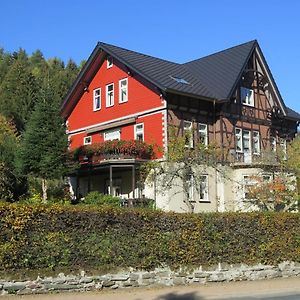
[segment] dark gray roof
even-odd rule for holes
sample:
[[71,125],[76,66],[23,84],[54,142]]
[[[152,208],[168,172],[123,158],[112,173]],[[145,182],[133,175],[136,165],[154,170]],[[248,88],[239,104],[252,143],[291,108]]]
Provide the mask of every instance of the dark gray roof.
[[226,99],[230,97],[235,86],[240,77],[257,42],[254,40],[241,45],[236,46],[202,58],[188,62],[183,65],[211,91],[212,91],[217,99]]
[[[165,60],[154,57],[129,50],[104,43],[99,43],[98,46],[108,53],[113,56],[133,70],[137,72],[164,91],[171,90],[201,96],[208,98],[215,98],[215,95],[202,84],[197,77],[196,77],[183,65]],[[171,77],[177,77],[185,80],[190,84],[179,83]]]
[[[99,43],[98,46],[107,52],[138,72],[163,90],[171,90],[195,95],[206,98],[211,98],[217,100],[221,100],[229,98],[235,85],[241,74],[257,42],[253,41],[231,48],[184,64],[180,64],[164,60],[104,43]],[[188,84],[175,82],[177,81],[171,78],[178,77],[183,79],[190,83]]]
[[286,107],[282,99],[273,77],[256,40],[249,42],[224,50],[211,55],[182,64],[176,63],[140,53],[105,43],[99,42],[85,65],[67,96],[63,105],[64,106],[89,68],[93,63],[98,54],[102,51],[115,58],[126,66],[131,71],[137,73],[153,84],[163,92],[181,93],[202,99],[221,101],[229,99],[236,88],[237,84],[240,79],[248,61],[254,50],[257,47],[261,54],[277,93],[284,109],[287,117],[296,120],[300,120],[300,115],[294,111]]
[[300,114],[288,107],[286,107],[287,113],[287,117],[292,119],[295,120],[300,121]]

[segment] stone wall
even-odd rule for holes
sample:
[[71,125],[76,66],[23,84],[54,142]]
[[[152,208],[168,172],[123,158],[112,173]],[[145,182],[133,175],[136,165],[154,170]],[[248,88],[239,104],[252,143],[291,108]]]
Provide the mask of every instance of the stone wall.
[[189,271],[183,269],[176,271],[172,271],[168,268],[155,269],[154,271],[138,271],[132,270],[115,274],[109,274],[97,276],[87,276],[83,270],[80,275],[65,275],[61,273],[56,277],[46,277],[28,281],[12,281],[0,280],[0,291],[1,295],[12,294],[17,294],[21,295],[30,294],[39,294],[60,291],[85,291],[105,289],[111,289],[152,286],[164,286],[185,285],[193,283],[203,284],[209,282],[218,282],[250,280],[257,280],[282,277],[300,276],[300,263],[288,262],[288,261],[275,266],[265,265],[246,266],[248,265],[230,266],[226,267],[220,263],[216,268],[212,268],[205,270],[202,267]]

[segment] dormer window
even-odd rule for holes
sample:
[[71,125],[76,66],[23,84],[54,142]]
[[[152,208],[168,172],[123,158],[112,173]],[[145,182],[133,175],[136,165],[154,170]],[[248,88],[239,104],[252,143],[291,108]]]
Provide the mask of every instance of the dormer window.
[[240,90],[241,98],[241,103],[244,105],[250,106],[254,106],[254,91],[251,89],[243,87],[242,86]]
[[113,58],[110,56],[108,56],[107,59],[107,69],[111,68],[113,65]]

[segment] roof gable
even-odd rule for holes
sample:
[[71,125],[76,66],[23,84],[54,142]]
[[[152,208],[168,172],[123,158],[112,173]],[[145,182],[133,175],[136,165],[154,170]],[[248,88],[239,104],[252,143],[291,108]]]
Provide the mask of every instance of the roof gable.
[[243,71],[257,43],[255,40],[247,43],[233,47],[211,55],[183,64],[187,69],[210,89],[213,91],[217,99],[227,99],[230,97],[237,82],[240,78]]

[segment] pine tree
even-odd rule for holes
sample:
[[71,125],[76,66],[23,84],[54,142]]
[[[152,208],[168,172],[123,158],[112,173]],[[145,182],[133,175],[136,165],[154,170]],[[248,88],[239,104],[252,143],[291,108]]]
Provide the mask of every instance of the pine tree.
[[20,50],[20,52],[13,54],[14,61],[5,76],[0,87],[0,113],[14,121],[19,131],[23,131],[24,126],[30,115],[37,99],[38,87],[36,80],[29,68],[29,63],[25,52]]
[[55,103],[52,102],[53,96],[53,91],[48,87],[42,91],[41,98],[37,103],[35,108],[28,122],[23,138],[17,161],[19,169],[24,175],[30,175],[42,179],[43,201],[47,202],[47,197],[48,181],[52,179],[58,179],[62,177],[66,170],[67,138],[61,117],[59,115],[59,106]]

